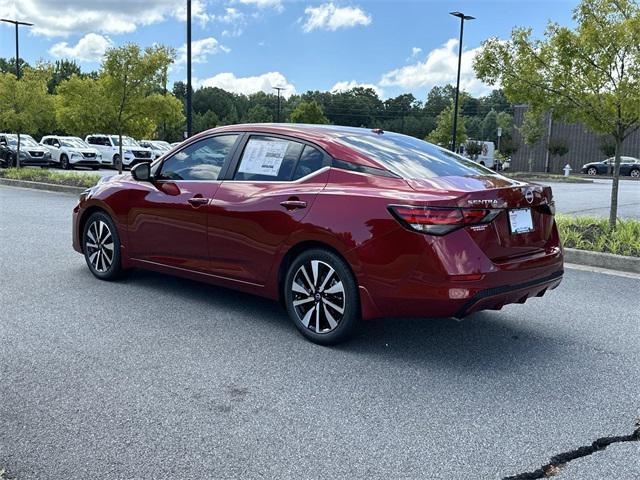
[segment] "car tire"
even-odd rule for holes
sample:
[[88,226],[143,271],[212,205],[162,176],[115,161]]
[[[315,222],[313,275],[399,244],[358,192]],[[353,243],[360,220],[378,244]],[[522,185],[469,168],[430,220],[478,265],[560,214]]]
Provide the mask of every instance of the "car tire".
[[345,341],[352,337],[360,323],[360,310],[358,286],[347,263],[335,253],[322,249],[311,249],[299,255],[288,268],[284,283],[284,298],[287,311],[296,328],[310,341],[323,345],[334,345]]
[[594,176],[598,173],[596,168],[595,167],[591,167],[587,169],[587,174],[590,176]]
[[70,165],[67,155],[63,154],[60,158],[60,164],[61,168],[65,170],[69,170],[71,168]]
[[114,223],[110,217],[105,212],[95,212],[86,220],[83,230],[82,243],[85,259],[88,267],[93,275],[102,280],[110,281],[118,278],[122,275],[123,271],[121,264],[120,240]]
[[632,169],[630,172],[630,176],[633,178],[640,178],[640,169]]
[[117,169],[118,171],[120,168],[120,158],[119,154],[115,154],[113,157],[113,168]]

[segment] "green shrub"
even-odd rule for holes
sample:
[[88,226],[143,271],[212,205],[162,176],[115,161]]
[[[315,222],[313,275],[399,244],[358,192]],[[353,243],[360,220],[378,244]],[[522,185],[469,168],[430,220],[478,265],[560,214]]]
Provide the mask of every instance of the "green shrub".
[[58,171],[36,168],[10,168],[0,170],[0,177],[16,180],[21,180],[62,185],[82,187],[90,187],[96,184],[101,176],[97,174],[90,174]]
[[619,220],[615,230],[609,229],[608,220],[603,218],[583,217],[573,217],[558,215],[556,219],[559,228],[562,241],[565,247],[630,256],[640,257],[640,220]]

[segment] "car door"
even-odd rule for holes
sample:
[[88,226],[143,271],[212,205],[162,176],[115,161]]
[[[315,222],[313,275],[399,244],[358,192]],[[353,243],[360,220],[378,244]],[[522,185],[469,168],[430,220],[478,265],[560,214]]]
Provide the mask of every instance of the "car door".
[[129,231],[130,257],[140,260],[207,273],[210,269],[207,242],[207,208],[219,187],[222,173],[238,139],[239,134],[225,134],[210,137],[188,144],[163,161],[161,165],[154,167],[153,182],[137,182],[130,194],[129,201],[130,207],[128,219]]
[[11,152],[8,146],[8,141],[5,135],[0,135],[0,159],[5,166],[9,166],[11,162]]
[[283,137],[253,134],[245,139],[228,175],[229,179],[223,181],[212,203],[209,207],[209,251],[213,272],[220,276],[240,281],[263,285],[273,264],[274,255],[292,233],[296,231],[318,195],[328,181],[330,157],[315,146]]
[[59,139],[55,138],[48,138],[47,140],[46,147],[50,152],[54,161],[60,163],[60,155],[61,145]]

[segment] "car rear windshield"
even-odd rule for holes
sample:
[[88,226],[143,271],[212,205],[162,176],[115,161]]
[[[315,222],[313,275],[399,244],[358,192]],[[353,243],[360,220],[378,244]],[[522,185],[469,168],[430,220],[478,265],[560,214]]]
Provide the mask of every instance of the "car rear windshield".
[[442,148],[424,141],[409,136],[385,132],[381,134],[371,135],[350,135],[340,136],[339,140],[344,144],[381,163],[392,172],[404,178],[427,178],[449,176],[462,176],[495,175],[493,171],[468,159]]

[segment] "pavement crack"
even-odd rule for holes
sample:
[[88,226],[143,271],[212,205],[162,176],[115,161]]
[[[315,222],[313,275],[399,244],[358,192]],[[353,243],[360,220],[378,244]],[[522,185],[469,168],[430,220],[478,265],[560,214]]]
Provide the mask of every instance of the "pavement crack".
[[534,471],[522,473],[516,475],[504,477],[503,480],[531,480],[547,478],[558,475],[566,464],[576,459],[591,455],[596,452],[604,450],[611,444],[625,442],[640,441],[640,418],[636,420],[636,429],[630,435],[602,437],[597,439],[588,446],[582,446],[572,450],[558,454],[552,457],[548,463],[539,468]]

